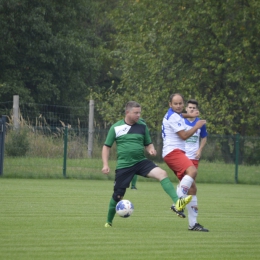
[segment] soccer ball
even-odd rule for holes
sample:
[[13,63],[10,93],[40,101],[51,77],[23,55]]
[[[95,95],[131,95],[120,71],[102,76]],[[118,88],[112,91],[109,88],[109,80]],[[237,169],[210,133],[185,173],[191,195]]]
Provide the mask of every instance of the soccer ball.
[[134,211],[134,207],[132,203],[128,200],[122,200],[118,202],[116,206],[116,213],[121,217],[126,218],[132,215],[133,211]]

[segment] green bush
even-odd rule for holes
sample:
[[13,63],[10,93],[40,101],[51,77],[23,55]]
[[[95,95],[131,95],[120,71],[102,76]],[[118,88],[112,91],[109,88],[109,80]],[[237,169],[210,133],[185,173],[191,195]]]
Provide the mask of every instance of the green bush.
[[25,156],[28,151],[29,151],[30,147],[28,132],[28,130],[24,128],[20,128],[22,129],[10,130],[6,136],[5,151],[8,156],[18,157],[19,156]]
[[244,165],[259,165],[260,163],[260,141],[258,138],[248,137],[245,141],[244,146],[241,147],[243,152],[242,160]]

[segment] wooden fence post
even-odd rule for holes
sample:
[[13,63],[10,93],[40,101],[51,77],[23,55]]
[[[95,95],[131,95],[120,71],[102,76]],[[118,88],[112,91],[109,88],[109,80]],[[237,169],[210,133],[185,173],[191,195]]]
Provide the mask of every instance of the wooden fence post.
[[20,124],[19,119],[19,95],[14,95],[13,98],[13,127],[15,130],[19,129]]

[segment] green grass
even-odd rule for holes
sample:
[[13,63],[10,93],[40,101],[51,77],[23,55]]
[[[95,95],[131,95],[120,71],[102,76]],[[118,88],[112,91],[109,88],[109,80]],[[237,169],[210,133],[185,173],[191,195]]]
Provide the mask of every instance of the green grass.
[[198,221],[209,229],[210,233],[191,232],[187,230],[188,225],[187,220],[176,217],[169,209],[171,201],[157,182],[142,182],[140,177],[137,182],[138,190],[127,190],[125,198],[131,200],[136,208],[133,214],[128,220],[116,216],[112,228],[104,228],[108,204],[112,193],[113,181],[109,180],[37,179],[14,179],[0,178],[1,189],[0,212],[0,259],[7,260],[73,259],[77,260],[86,259],[92,260],[117,259],[131,260],[136,259],[205,259],[209,260],[214,259],[259,259],[260,251],[260,220],[259,216],[260,200],[259,186],[253,185],[207,184],[198,184],[198,196],[200,212]]
[[[3,177],[8,178],[63,178],[63,158],[16,157],[18,158],[6,157],[4,160],[4,172]],[[105,176],[101,173],[102,165],[102,159],[92,159],[86,158],[84,159],[68,159],[66,165],[66,178],[86,179],[105,180],[109,179],[114,180],[114,172],[116,165],[116,160],[110,160],[109,165],[110,163],[111,172],[109,176]],[[235,183],[235,164],[226,164],[222,162],[214,163],[207,162],[202,160],[199,166],[199,173],[196,179],[197,183]],[[249,166],[239,165],[238,172],[238,183],[243,184],[251,184],[260,185],[260,170],[259,166]],[[169,176],[172,181],[177,181],[175,176],[165,163],[158,163],[158,165],[167,171]],[[140,178],[141,181],[151,181],[149,180]]]

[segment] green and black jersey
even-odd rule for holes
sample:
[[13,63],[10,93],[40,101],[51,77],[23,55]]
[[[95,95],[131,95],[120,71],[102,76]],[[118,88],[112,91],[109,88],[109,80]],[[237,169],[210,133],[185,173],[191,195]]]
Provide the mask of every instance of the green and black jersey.
[[130,167],[143,160],[146,159],[144,152],[144,146],[147,146],[152,143],[148,128],[144,121],[140,120],[136,123],[134,125],[130,125],[126,124],[124,120],[121,120],[111,126],[104,144],[109,147],[112,147],[113,143],[116,142],[117,148],[117,169],[120,169]]

